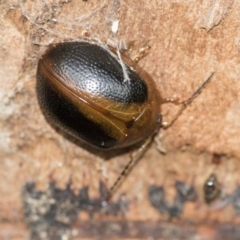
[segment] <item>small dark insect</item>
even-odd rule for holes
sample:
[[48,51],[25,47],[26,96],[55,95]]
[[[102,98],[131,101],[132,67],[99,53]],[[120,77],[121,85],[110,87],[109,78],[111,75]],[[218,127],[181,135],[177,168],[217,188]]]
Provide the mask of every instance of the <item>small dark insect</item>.
[[206,203],[210,203],[217,199],[220,196],[221,192],[221,188],[220,183],[219,183],[216,175],[215,174],[211,174],[207,180],[205,181],[204,186],[204,196]]
[[[79,139],[95,147],[103,149],[110,149],[123,148],[147,139],[139,150],[137,155],[132,158],[123,171],[110,190],[111,194],[119,183],[123,176],[127,174],[149,145],[154,135],[158,132],[160,127],[168,128],[209,82],[214,73],[199,87],[187,101],[181,102],[174,99],[162,99],[153,80],[144,72],[137,67],[130,59],[123,55],[121,57],[112,50],[102,44],[93,42],[79,41],[81,42],[69,42],[61,43],[51,46],[45,54],[39,59],[37,74],[37,87],[38,99],[42,109],[46,116],[55,124],[75,138]],[[169,123],[162,122],[162,118],[160,114],[160,105],[169,102],[183,105],[180,109]]]

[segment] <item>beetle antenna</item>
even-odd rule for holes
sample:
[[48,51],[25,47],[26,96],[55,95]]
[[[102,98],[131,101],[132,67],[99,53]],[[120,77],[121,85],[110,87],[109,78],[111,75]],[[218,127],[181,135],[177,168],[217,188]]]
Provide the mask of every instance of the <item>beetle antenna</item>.
[[166,99],[164,103],[169,103],[171,102],[175,104],[182,104],[182,106],[177,113],[171,120],[170,122],[162,122],[162,128],[167,128],[171,126],[177,119],[187,107],[187,106],[191,104],[191,103],[202,91],[209,83],[213,76],[215,72],[212,72],[211,74],[201,86],[194,92],[190,98],[185,101],[181,102],[177,101],[179,100],[168,98],[170,99]]
[[127,176],[131,170],[136,164],[138,161],[142,156],[144,154],[148,147],[152,142],[153,136],[150,137],[145,140],[145,141],[137,151],[135,154],[132,154],[131,158],[128,163],[124,168],[109,190],[108,194],[107,192],[106,200],[108,201],[112,196],[116,190],[121,184],[123,181]]

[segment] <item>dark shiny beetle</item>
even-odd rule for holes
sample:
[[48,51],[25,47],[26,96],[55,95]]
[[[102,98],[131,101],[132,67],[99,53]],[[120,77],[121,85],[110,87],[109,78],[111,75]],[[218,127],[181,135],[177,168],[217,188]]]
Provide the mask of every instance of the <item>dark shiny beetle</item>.
[[210,203],[217,199],[220,196],[221,192],[221,188],[220,183],[219,183],[216,175],[215,174],[211,174],[207,180],[205,181],[204,186],[204,193],[205,201],[208,203]]
[[160,125],[159,115],[161,100],[160,96],[153,81],[144,73],[137,68],[137,73],[130,65],[132,64],[130,60],[123,56],[123,63],[113,52],[99,44],[87,42],[67,42],[58,44],[53,46],[43,55],[38,64],[37,77],[37,90],[39,102],[43,111],[54,123],[74,137],[94,146],[103,149],[119,148],[131,145],[148,137],[159,129]]

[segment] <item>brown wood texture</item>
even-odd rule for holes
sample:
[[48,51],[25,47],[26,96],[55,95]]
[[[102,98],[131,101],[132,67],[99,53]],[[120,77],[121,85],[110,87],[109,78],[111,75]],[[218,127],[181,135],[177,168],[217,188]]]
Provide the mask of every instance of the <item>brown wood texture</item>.
[[[240,16],[240,2],[231,0],[193,0],[164,0],[140,1],[123,0],[51,0],[39,1],[9,0],[0,2],[0,85],[0,226],[0,239],[26,239],[33,228],[34,219],[32,215],[37,204],[45,209],[48,203],[69,200],[68,196],[77,196],[81,189],[88,187],[87,205],[79,205],[65,227],[65,239],[70,239],[72,234],[77,239],[193,239],[240,239],[238,194],[240,163],[239,133],[240,129],[240,70]],[[109,188],[129,160],[133,147],[123,151],[102,152],[65,138],[62,133],[52,128],[45,119],[38,105],[35,88],[37,62],[50,43],[71,40],[79,40],[85,36],[104,42],[124,40],[129,46],[128,54],[133,58],[138,55],[140,49],[150,45],[147,55],[137,64],[153,78],[163,98],[172,97],[185,101],[214,71],[215,73],[210,83],[169,129],[160,131],[154,142],[115,194],[109,204],[109,214],[104,213],[101,208],[94,205],[100,202],[99,181],[102,180]],[[210,205],[205,203],[203,188],[204,183],[211,173],[216,173],[221,189],[221,196]],[[179,213],[173,212],[178,192],[176,181],[193,188],[197,196],[193,201],[185,200],[178,209]],[[164,203],[167,203],[166,211],[162,213],[151,205],[149,191],[152,185],[164,188]],[[177,106],[169,105],[158,107],[166,121],[177,111]],[[61,225],[53,225],[52,236],[61,235]],[[118,31],[114,34],[111,29],[112,23],[119,21]],[[118,216],[114,215],[113,205],[119,207]],[[38,226],[37,232],[44,232],[47,227]],[[160,145],[166,150],[165,155],[159,152]],[[25,190],[28,183],[34,183],[34,187]],[[126,195],[126,200],[118,200],[122,193]],[[50,239],[44,233],[40,239]],[[64,199],[64,189],[68,189],[67,195]],[[32,199],[40,199],[39,195],[44,196],[39,202]],[[24,216],[28,209],[31,216]],[[127,209],[120,207],[123,201]],[[71,223],[77,218],[74,227]],[[62,204],[58,209],[65,209]],[[55,187],[50,188],[52,181]],[[30,229],[27,230],[26,221]],[[91,209],[96,207],[95,212]]]

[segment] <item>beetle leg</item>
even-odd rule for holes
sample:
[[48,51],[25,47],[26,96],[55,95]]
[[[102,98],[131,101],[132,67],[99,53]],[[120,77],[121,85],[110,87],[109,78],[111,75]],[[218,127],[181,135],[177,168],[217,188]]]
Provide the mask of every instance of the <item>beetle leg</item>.
[[125,178],[129,173],[134,166],[135,166],[139,159],[140,159],[147,149],[152,142],[153,136],[147,138],[140,148],[139,148],[134,155],[133,153],[129,161],[120,174],[113,184],[109,190],[108,195],[107,193],[106,201],[108,201],[112,196],[115,192],[116,190],[121,184]]
[[135,56],[133,60],[136,64],[137,63],[148,54],[148,52],[151,47],[148,45],[144,47],[142,47],[140,48],[137,56],[136,57]]
[[168,103],[179,104],[183,105],[181,107],[173,118],[168,122],[162,122],[162,128],[167,128],[171,126],[177,119],[182,113],[191,103],[202,91],[205,88],[212,78],[214,74],[214,71],[207,79],[192,95],[192,96],[185,101],[180,101],[179,99],[175,98],[167,98],[163,100],[163,103]]

